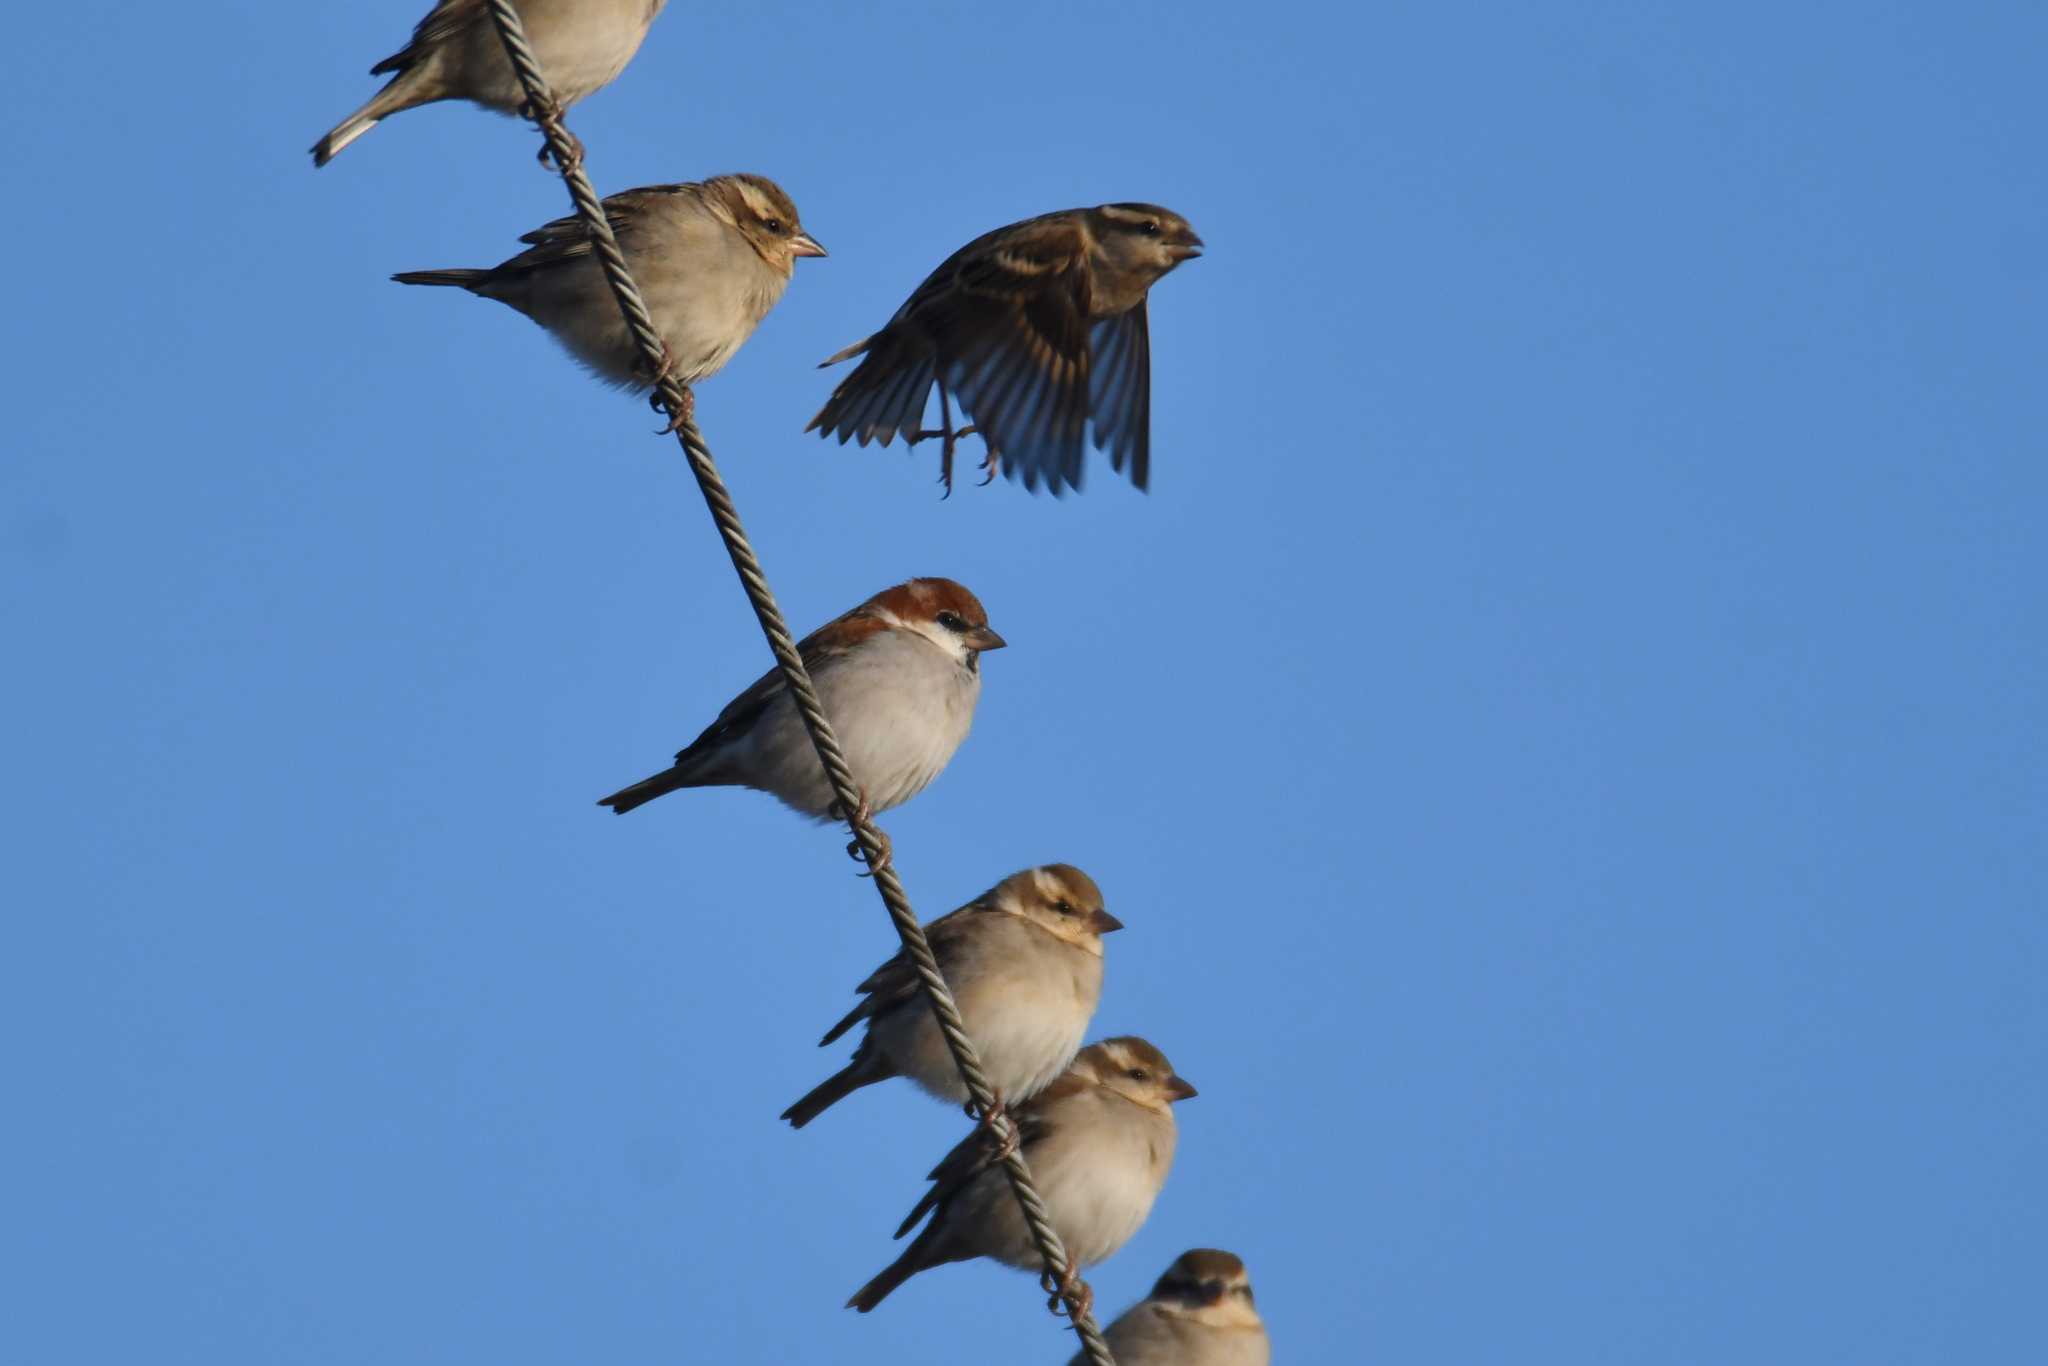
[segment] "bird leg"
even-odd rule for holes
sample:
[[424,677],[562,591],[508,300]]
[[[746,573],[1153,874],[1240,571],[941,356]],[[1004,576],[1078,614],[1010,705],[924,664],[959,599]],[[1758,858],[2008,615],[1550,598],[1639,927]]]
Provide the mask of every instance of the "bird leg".
[[1093,1295],[1092,1288],[1080,1277],[1076,1268],[1070,1265],[1063,1277],[1056,1281],[1049,1270],[1041,1273],[1041,1287],[1049,1294],[1048,1311],[1056,1315],[1063,1314],[1071,1319],[1092,1315]]
[[940,481],[945,489],[944,497],[949,497],[952,490],[952,468],[955,448],[959,440],[977,433],[977,426],[970,425],[956,432],[952,427],[949,399],[943,378],[938,378],[937,383],[942,425],[938,431],[923,430],[905,434],[906,445],[914,447],[918,442],[936,436],[942,439],[941,476]]
[[[869,870],[859,876],[871,877],[891,865],[893,856],[892,842],[887,834],[878,827],[872,827],[881,848],[879,857]],[[858,789],[858,804],[856,810],[849,819],[853,826],[871,825],[874,814],[863,789]],[[855,861],[864,861],[865,855],[860,839],[856,837],[846,845],[847,855]]]
[[980,482],[980,486],[986,486],[1000,473],[1000,456],[996,447],[985,440],[985,455],[982,465],[984,477]]

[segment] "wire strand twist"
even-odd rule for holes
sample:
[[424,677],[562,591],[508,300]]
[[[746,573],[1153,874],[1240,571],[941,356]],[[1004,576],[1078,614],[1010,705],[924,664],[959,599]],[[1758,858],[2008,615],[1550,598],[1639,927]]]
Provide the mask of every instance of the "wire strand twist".
[[1011,1117],[999,1109],[956,1004],[875,826],[864,815],[860,792],[760,564],[743,529],[734,502],[695,423],[689,391],[665,371],[666,350],[582,163],[583,152],[562,121],[561,108],[545,79],[512,0],[486,0],[501,41],[527,96],[527,112],[540,128],[635,341],[781,673],[904,948],[914,966],[975,1109],[1005,1155],[1002,1162],[1051,1282],[1063,1287],[1059,1296],[1092,1366],[1115,1366],[1114,1358],[1087,1308],[1080,1285],[1017,1143]]

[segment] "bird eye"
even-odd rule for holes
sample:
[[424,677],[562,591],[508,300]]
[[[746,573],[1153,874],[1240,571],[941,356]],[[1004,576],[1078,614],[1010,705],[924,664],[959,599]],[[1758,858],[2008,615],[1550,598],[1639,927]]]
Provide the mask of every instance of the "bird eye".
[[771,233],[780,234],[784,231],[784,223],[778,218],[771,217],[764,220],[764,225]]
[[942,611],[935,616],[938,624],[946,629],[957,632],[963,632],[967,629],[963,620],[955,613],[951,611]]
[[1141,232],[1148,236],[1158,236],[1161,230],[1161,226],[1157,220],[1147,220],[1141,227]]
[[1068,900],[1060,900],[1055,903],[1054,909],[1059,913],[1065,916],[1071,916],[1076,913],[1073,906]]
[[1142,1083],[1148,1081],[1150,1077],[1149,1073],[1146,1069],[1140,1068],[1133,1068],[1128,1071],[1127,1075],[1133,1080]]

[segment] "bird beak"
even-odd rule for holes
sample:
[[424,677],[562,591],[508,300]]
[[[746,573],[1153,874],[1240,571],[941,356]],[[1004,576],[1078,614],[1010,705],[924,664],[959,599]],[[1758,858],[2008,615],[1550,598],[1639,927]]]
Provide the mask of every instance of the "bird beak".
[[1166,1088],[1170,1100],[1177,1101],[1196,1097],[1199,1093],[1194,1086],[1177,1075],[1169,1078]]
[[1124,928],[1123,923],[1104,909],[1099,909],[1092,913],[1089,922],[1090,926],[1098,935],[1110,933]]
[[968,647],[977,651],[989,651],[1005,648],[1007,643],[1003,637],[987,626],[981,626],[967,632],[963,638]]
[[796,257],[826,257],[828,253],[825,248],[807,233],[799,232],[791,241],[791,254]]
[[1201,256],[1204,242],[1191,232],[1184,243],[1175,243],[1168,248],[1168,253],[1177,263]]

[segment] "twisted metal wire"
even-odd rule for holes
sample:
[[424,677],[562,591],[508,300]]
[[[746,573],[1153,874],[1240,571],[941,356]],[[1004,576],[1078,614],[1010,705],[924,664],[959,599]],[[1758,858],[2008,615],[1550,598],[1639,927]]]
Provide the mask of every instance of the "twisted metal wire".
[[882,835],[865,815],[860,792],[709,449],[693,421],[691,394],[664,369],[665,349],[584,167],[581,146],[569,133],[511,0],[486,0],[506,53],[526,92],[529,114],[541,129],[649,374],[657,377],[655,387],[796,706],[904,948],[917,973],[976,1111],[1004,1154],[1002,1163],[1045,1266],[1048,1283],[1063,1287],[1058,1295],[1092,1366],[1115,1366],[1114,1358],[1087,1308],[1085,1284],[1069,1278],[1070,1262],[1016,1142],[1013,1121],[997,1104],[956,1004],[892,863],[885,859]]

